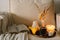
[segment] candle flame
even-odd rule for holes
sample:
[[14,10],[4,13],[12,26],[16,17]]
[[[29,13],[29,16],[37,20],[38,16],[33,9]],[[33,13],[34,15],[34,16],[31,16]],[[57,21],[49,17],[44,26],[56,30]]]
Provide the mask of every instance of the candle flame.
[[54,32],[55,30],[55,26],[53,25],[46,25],[47,32]]

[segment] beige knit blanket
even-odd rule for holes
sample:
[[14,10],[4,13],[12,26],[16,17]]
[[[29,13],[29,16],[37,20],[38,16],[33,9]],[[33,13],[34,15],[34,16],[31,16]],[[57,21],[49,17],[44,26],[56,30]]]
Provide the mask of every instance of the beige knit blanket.
[[0,36],[0,40],[28,40],[28,36],[26,32],[24,33],[20,33],[14,34],[16,33],[10,34],[12,33],[2,34]]

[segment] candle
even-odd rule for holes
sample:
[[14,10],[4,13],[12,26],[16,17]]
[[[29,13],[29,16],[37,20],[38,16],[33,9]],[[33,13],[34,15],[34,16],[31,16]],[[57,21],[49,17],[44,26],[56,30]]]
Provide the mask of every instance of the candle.
[[33,23],[31,27],[28,28],[32,31],[33,34],[36,34],[37,31],[41,29],[40,28],[37,21],[33,21]]
[[52,36],[54,34],[55,30],[55,26],[53,25],[46,25],[47,33],[48,31],[48,36]]

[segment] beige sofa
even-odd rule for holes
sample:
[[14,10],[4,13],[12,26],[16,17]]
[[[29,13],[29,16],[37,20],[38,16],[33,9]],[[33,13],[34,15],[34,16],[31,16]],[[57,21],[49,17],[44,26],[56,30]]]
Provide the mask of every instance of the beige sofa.
[[[6,12],[0,12],[0,40],[60,40],[60,36],[58,35],[54,36],[56,37],[50,38],[42,38],[38,36],[29,34],[27,31],[25,32],[20,32],[21,30],[28,30],[29,32],[29,30],[26,25],[22,24],[19,24],[19,25],[16,23],[15,23],[14,19],[15,21],[14,16],[14,15],[10,13]],[[12,32],[18,32],[16,33],[10,33]],[[15,28],[20,28],[18,30]],[[22,27],[22,25],[23,25],[23,26]]]
[[[16,24],[14,20],[15,20],[12,13],[4,12],[0,12],[0,40],[24,40],[28,40],[28,36],[26,36],[29,30],[26,25],[22,24]],[[23,33],[23,31],[24,31],[24,32]],[[26,33],[25,34],[25,32],[26,32]],[[17,38],[18,38],[19,39],[17,39]]]

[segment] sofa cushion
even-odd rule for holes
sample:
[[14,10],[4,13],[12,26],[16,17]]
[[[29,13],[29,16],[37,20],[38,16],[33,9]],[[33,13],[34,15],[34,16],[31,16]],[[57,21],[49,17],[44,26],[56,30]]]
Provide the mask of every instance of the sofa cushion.
[[[8,26],[14,25],[13,24],[13,18],[11,13],[5,12],[0,12],[0,33],[6,33],[7,31]],[[1,18],[2,16],[2,20]]]
[[14,25],[8,27],[8,32],[29,32],[29,30],[26,25],[22,24],[18,25],[14,24]]

